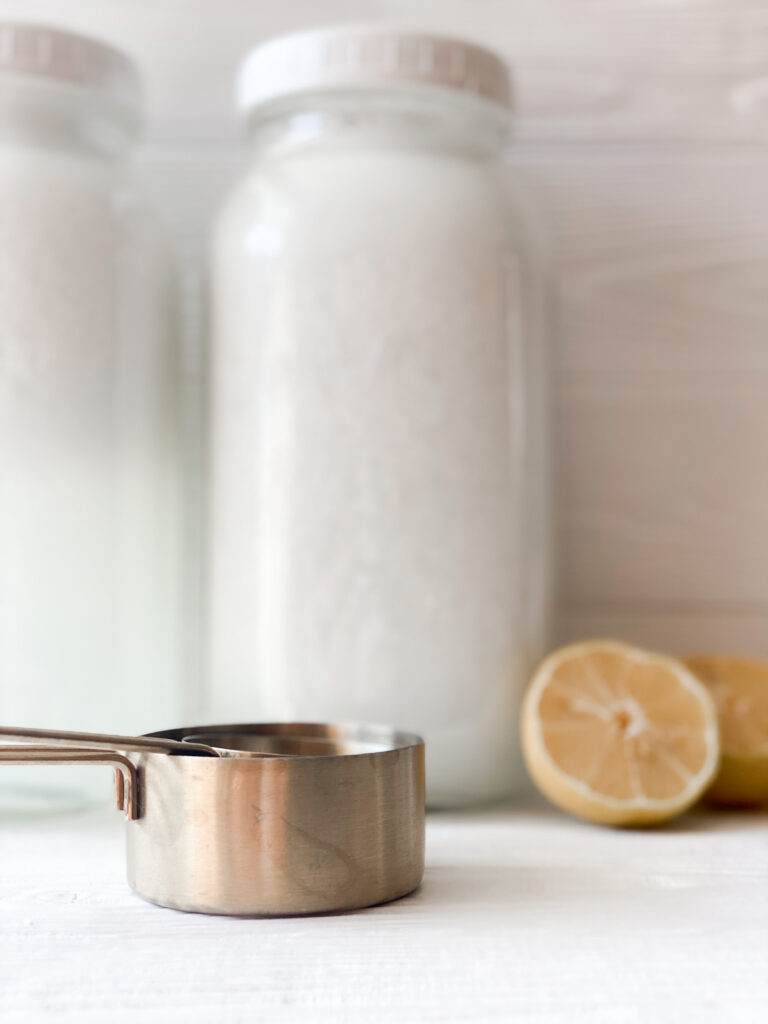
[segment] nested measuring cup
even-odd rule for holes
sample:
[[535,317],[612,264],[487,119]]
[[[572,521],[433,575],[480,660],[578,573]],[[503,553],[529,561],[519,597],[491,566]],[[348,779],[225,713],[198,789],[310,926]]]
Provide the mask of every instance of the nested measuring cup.
[[348,724],[270,723],[174,729],[133,737],[0,728],[0,736],[17,742],[0,748],[0,761],[11,763],[105,763],[116,767],[118,805],[126,809],[128,881],[132,889],[148,901],[181,910],[234,915],[282,915],[348,910],[391,900],[409,893],[421,883],[424,861],[424,745],[420,737],[386,727]]

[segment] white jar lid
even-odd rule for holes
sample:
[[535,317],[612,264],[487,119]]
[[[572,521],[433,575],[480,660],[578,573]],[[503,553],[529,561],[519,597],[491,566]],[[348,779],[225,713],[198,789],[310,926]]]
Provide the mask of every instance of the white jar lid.
[[43,25],[0,22],[0,75],[5,73],[47,79],[96,90],[130,106],[138,106],[140,99],[140,87],[138,74],[134,65],[127,56],[115,48],[94,39],[57,28]]
[[284,36],[264,42],[249,53],[241,66],[237,87],[238,107],[244,112],[285,96],[326,89],[370,88],[383,85],[413,84],[460,91],[509,108],[513,102],[509,68],[500,57],[483,47],[462,40],[429,34],[396,31],[374,26],[320,29]]

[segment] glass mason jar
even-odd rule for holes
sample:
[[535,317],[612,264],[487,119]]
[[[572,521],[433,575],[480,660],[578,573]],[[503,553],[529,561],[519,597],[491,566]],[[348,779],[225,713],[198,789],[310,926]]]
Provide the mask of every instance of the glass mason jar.
[[[421,732],[427,740],[428,800],[434,807],[503,797],[519,786],[518,705],[544,621],[547,544],[541,401],[531,421],[525,401],[543,389],[540,355],[525,348],[540,343],[541,276],[527,198],[501,159],[509,128],[510,84],[504,63],[481,47],[436,37],[342,28],[285,37],[255,49],[240,72],[240,99],[253,149],[253,164],[221,213],[214,244],[213,275],[210,685],[213,715],[229,719],[357,720],[389,723]],[[534,461],[540,476],[529,488]]]
[[[95,41],[50,28],[0,23],[0,722],[7,725],[122,732],[141,731],[179,720],[179,534],[175,271],[156,219],[132,185],[126,160],[139,125],[138,80],[125,56]],[[108,772],[71,768],[0,768],[0,807],[65,806],[109,789]]]

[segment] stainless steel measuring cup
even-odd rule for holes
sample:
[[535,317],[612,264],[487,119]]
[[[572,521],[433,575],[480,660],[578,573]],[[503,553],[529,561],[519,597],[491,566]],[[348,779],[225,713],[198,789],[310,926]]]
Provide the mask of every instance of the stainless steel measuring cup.
[[272,723],[172,729],[135,738],[0,728],[0,738],[14,738],[16,745],[0,747],[0,761],[8,763],[107,763],[116,768],[118,806],[126,808],[128,880],[135,892],[151,902],[181,910],[234,915],[282,915],[348,910],[391,900],[410,892],[421,883],[424,859],[424,745],[420,737],[385,727],[347,724]]

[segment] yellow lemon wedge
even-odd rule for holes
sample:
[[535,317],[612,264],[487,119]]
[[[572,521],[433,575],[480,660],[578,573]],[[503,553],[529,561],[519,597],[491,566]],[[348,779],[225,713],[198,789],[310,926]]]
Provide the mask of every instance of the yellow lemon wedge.
[[719,718],[722,754],[720,770],[706,795],[713,803],[748,806],[768,803],[768,662],[735,656],[700,656],[686,658],[686,665],[707,687],[715,702]]
[[678,815],[699,799],[715,777],[720,759],[716,706],[705,686],[678,660],[613,641],[587,641],[558,649],[542,662],[530,683],[523,702],[521,729],[523,749],[528,771],[541,792],[555,805],[574,815],[595,823],[628,826],[657,824]]

